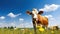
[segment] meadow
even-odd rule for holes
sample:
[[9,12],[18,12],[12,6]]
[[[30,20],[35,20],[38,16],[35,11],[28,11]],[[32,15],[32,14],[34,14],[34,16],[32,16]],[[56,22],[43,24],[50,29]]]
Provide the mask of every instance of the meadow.
[[[22,28],[12,29],[8,29],[0,28],[0,34],[34,34],[34,29],[32,28]],[[48,31],[45,30],[41,32],[42,31],[37,30],[37,34],[60,34],[60,30],[53,30],[55,31],[51,30],[46,30]]]

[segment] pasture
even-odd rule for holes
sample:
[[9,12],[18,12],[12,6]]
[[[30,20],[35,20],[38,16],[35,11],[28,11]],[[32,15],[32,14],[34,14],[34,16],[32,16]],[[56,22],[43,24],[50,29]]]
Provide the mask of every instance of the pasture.
[[[34,34],[34,29],[32,28],[22,28],[12,29],[8,29],[0,28],[0,34]],[[53,30],[55,31],[49,30],[45,30],[41,32],[42,31],[37,30],[37,34],[60,34],[60,30]]]

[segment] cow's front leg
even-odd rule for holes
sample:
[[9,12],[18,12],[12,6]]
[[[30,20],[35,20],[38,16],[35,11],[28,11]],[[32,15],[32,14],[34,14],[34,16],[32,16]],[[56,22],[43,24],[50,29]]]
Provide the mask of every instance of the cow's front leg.
[[37,34],[36,29],[37,31],[36,26],[36,21],[33,21],[34,33],[35,34]]

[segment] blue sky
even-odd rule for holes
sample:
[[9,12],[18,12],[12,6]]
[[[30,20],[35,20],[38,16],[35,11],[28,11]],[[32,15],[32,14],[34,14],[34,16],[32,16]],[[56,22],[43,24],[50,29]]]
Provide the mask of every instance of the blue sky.
[[[32,21],[31,16],[30,16],[26,14],[26,10],[28,10],[32,11],[33,8],[37,8],[35,9],[39,10],[43,9],[44,11],[43,17],[44,16],[45,16],[49,18],[49,26],[56,25],[60,25],[60,0],[0,0],[0,27],[3,26],[1,27],[7,26],[11,26],[24,27],[32,27]],[[54,8],[51,8],[52,7]]]

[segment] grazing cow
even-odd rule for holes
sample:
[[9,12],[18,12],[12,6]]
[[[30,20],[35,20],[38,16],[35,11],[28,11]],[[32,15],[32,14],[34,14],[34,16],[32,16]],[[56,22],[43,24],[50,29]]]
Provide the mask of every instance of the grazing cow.
[[50,26],[49,29],[54,30],[58,30],[60,28],[57,26]]
[[33,9],[31,13],[28,9],[27,14],[32,16],[32,20],[35,33],[36,34],[36,25],[42,26],[41,25],[47,28],[48,24],[48,18],[40,15],[43,14],[43,11],[39,11],[39,13],[37,9]]

